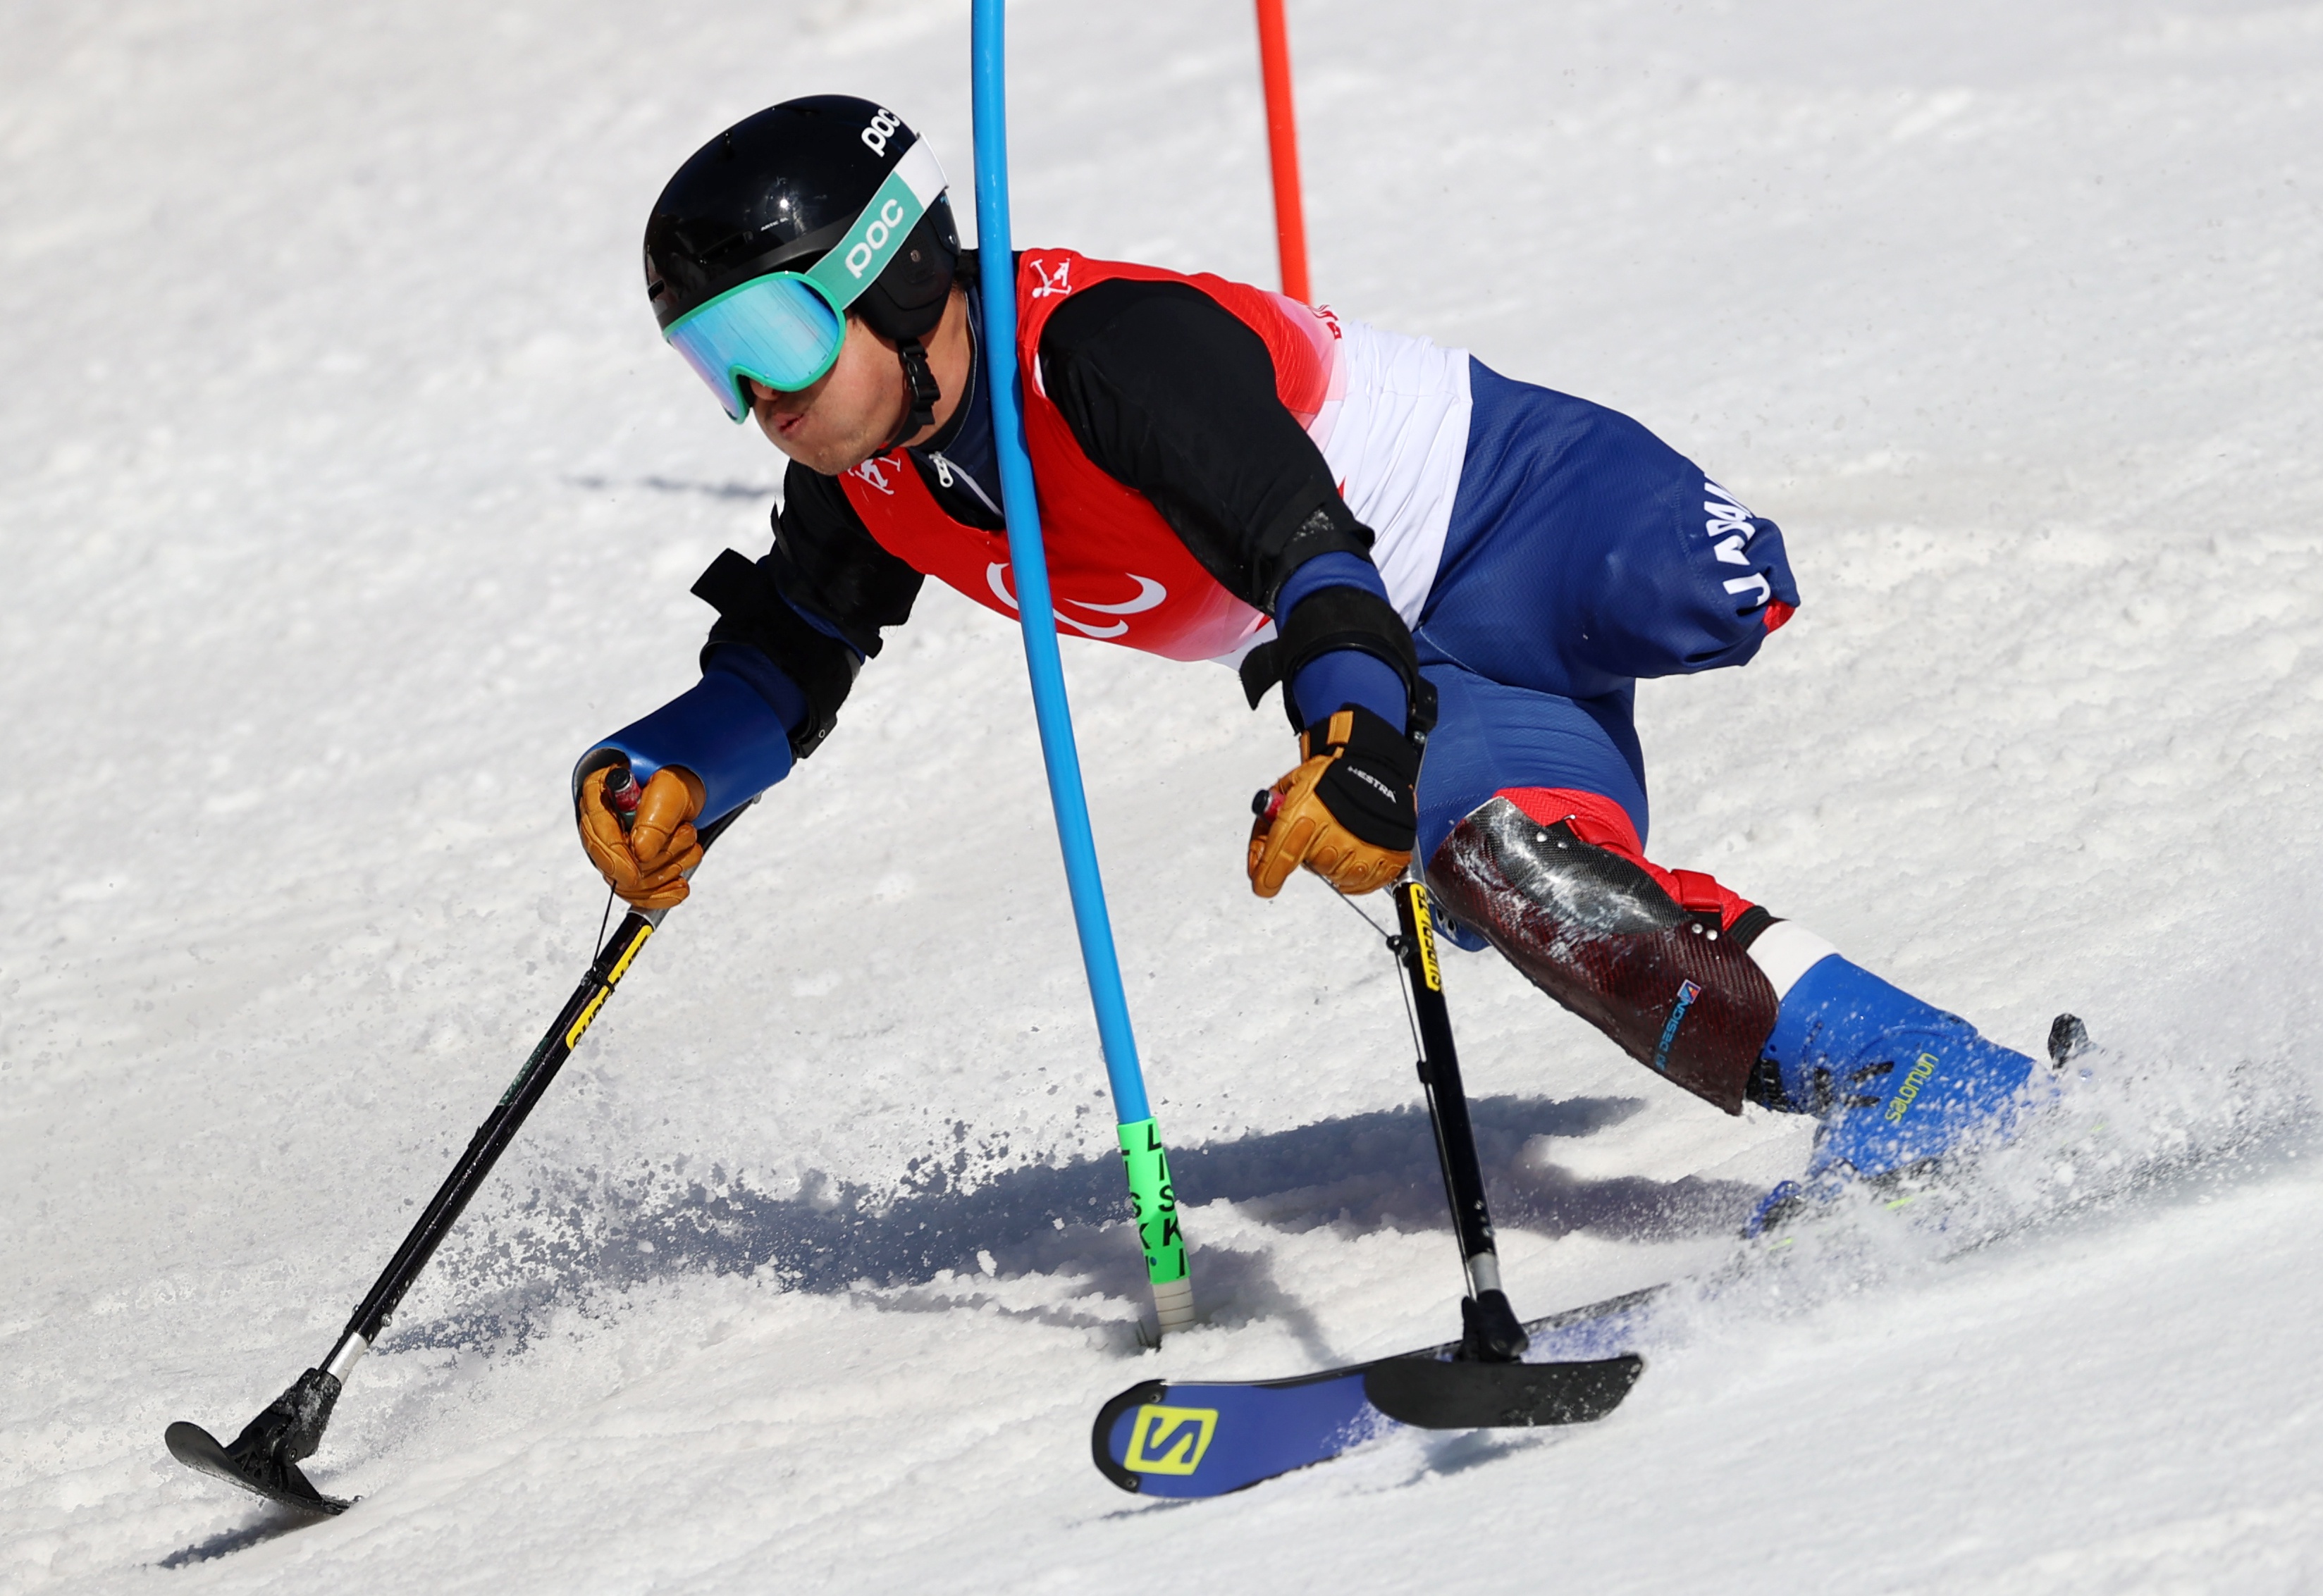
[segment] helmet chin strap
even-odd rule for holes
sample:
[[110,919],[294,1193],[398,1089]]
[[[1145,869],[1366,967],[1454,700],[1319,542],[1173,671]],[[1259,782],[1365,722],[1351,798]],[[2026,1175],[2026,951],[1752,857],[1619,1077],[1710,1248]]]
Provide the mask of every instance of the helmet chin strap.
[[917,337],[898,340],[897,351],[912,407],[902,427],[887,446],[891,451],[934,423],[934,408],[942,396],[932,371],[924,347]]

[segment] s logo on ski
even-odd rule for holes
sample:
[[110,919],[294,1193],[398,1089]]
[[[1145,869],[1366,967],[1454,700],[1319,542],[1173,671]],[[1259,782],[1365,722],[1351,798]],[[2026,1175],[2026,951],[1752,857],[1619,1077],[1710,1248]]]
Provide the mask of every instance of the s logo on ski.
[[1213,1438],[1218,1416],[1217,1410],[1147,1404],[1135,1410],[1124,1466],[1133,1471],[1175,1475],[1190,1475],[1196,1472]]

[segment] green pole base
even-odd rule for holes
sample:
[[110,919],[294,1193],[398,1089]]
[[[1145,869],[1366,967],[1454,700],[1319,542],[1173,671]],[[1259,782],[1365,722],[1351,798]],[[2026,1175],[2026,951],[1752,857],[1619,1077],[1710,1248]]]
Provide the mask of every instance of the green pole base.
[[1167,1156],[1153,1117],[1118,1125],[1117,1132],[1134,1216],[1155,1300],[1159,1327],[1163,1335],[1196,1322],[1186,1248],[1179,1223],[1176,1199],[1169,1171]]

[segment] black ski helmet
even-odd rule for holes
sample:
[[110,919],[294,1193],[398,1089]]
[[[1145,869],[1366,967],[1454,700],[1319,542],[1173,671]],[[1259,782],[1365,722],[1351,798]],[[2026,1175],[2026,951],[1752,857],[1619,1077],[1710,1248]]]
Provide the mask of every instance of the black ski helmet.
[[[643,254],[647,292],[662,327],[723,292],[769,271],[805,270],[840,241],[918,136],[890,111],[857,96],[825,95],[790,99],[739,121],[703,146],[680,167],[655,202],[645,233]],[[919,220],[891,263],[849,308],[883,337],[914,345],[940,324],[960,252],[948,197],[940,196]]]

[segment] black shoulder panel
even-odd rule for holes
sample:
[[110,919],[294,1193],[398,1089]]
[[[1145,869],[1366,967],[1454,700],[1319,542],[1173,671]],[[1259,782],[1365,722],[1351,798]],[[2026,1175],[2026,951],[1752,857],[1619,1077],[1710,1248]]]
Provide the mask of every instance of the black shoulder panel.
[[1085,454],[1108,475],[1145,497],[1211,575],[1237,598],[1271,615],[1282,580],[1303,560],[1334,550],[1367,555],[1373,537],[1343,501],[1321,453],[1279,398],[1273,365],[1262,337],[1207,295],[1186,283],[1107,280],[1070,296],[1049,318],[1039,343],[1043,384]]
[[882,647],[880,629],[907,621],[924,577],[877,543],[847,499],[836,480],[793,462],[785,473],[784,500],[774,518],[775,546],[764,564],[785,598],[797,608],[830,623],[860,656],[876,658]]

